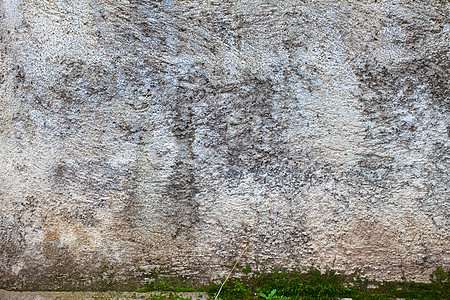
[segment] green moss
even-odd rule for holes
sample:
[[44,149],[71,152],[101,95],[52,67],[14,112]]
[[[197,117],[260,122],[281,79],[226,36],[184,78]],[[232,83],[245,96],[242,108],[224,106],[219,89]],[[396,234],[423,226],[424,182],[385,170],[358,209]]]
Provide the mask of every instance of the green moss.
[[159,291],[182,292],[193,292],[200,291],[203,289],[195,282],[187,278],[182,276],[170,275],[170,271],[162,270],[153,271],[145,277],[151,280],[151,282],[140,287],[137,291],[140,292]]
[[242,273],[246,274],[250,274],[252,271],[251,267],[249,267],[251,266],[247,264],[242,270]]
[[[250,267],[246,266],[238,269],[232,278],[226,282],[221,291],[220,296],[221,300],[240,299],[262,299],[266,296],[272,295],[270,299],[337,299],[341,298],[364,299],[375,299],[379,300],[400,298],[409,299],[450,299],[449,273],[440,269],[436,270],[431,276],[432,281],[428,283],[418,283],[409,281],[377,282],[367,280],[357,276],[350,276],[338,274],[333,271],[322,273],[315,269],[305,272],[281,270],[273,270],[269,272],[250,275]],[[139,291],[171,291],[175,292],[194,291],[206,291],[213,299],[219,290],[220,284],[197,285],[192,281],[182,277],[165,277],[157,275],[153,282],[139,289]]]

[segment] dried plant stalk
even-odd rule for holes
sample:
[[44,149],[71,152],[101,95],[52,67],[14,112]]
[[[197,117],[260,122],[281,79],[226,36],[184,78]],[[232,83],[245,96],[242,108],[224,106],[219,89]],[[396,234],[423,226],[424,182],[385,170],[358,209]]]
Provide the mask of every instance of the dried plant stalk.
[[214,300],[218,300],[217,299],[224,285],[227,281],[234,270],[236,266],[240,260],[243,254],[248,250],[248,246],[245,247],[245,248],[238,258],[232,269],[220,287],[220,288],[214,299]]

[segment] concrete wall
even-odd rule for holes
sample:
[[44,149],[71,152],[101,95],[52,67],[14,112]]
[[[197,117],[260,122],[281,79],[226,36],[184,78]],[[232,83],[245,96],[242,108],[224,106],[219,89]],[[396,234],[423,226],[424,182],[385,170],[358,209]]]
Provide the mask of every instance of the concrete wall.
[[0,288],[91,288],[103,284],[107,279],[132,282],[142,280],[141,271],[168,267],[180,274],[203,279],[221,277],[245,246],[250,246],[241,263],[257,268],[283,267],[334,269],[349,273],[357,271],[372,278],[425,280],[434,268],[450,266],[449,141],[449,51],[450,29],[448,1],[252,1],[2,0],[0,8]]

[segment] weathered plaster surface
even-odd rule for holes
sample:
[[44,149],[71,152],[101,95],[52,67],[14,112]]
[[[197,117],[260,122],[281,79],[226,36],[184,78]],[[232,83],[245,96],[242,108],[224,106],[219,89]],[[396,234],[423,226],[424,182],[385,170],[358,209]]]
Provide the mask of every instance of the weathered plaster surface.
[[262,269],[275,266],[332,268],[350,273],[355,271],[379,279],[398,279],[403,275],[410,279],[426,280],[431,269],[450,266],[449,141],[449,52],[450,28],[449,1],[252,1],[2,0],[0,10],[0,288],[53,287],[66,284],[67,288],[89,288],[103,283],[110,276],[123,281],[141,280],[138,271],[170,266],[180,274],[206,279],[223,276],[223,265],[232,263],[246,245],[250,246],[242,262]]

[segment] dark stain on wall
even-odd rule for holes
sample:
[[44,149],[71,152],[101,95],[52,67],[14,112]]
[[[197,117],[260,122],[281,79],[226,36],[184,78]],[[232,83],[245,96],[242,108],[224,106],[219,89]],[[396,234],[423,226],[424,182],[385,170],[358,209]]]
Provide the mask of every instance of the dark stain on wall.
[[177,88],[177,99],[168,105],[167,109],[169,118],[168,122],[177,144],[177,154],[168,183],[165,188],[164,195],[167,197],[165,207],[168,209],[164,213],[168,219],[173,229],[171,234],[173,238],[187,234],[194,229],[195,224],[199,222],[196,197],[199,191],[197,186],[198,182],[196,178],[195,155],[193,151],[192,145],[194,141],[196,128],[194,122],[193,101],[192,92],[184,88]]

